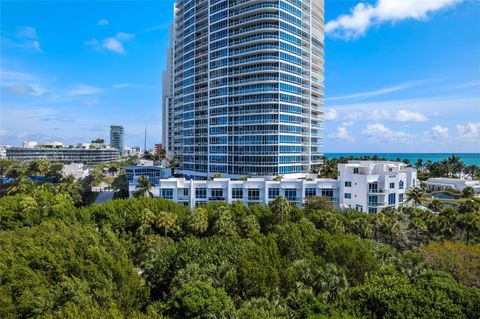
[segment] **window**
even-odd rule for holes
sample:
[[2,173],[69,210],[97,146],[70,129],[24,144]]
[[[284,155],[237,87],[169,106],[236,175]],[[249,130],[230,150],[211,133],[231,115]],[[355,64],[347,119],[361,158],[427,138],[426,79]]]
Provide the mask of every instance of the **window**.
[[354,174],[358,174],[359,172],[359,168],[354,168],[353,171]]
[[388,196],[388,204],[391,205],[395,205],[396,203],[396,194],[394,193],[390,194]]
[[378,183],[374,182],[375,183],[369,183],[369,193],[377,193],[378,191]]
[[232,198],[235,199],[243,199],[243,189],[241,188],[232,188]]
[[316,188],[306,188],[305,191],[305,196],[307,197],[316,196]]
[[370,214],[374,214],[377,213],[377,208],[370,207],[368,210],[368,211]]
[[253,201],[258,201],[259,199],[259,189],[248,189],[248,200]]
[[399,189],[404,189],[404,181],[402,180],[400,180],[399,185]]
[[188,188],[184,188],[183,191],[183,195],[185,196],[189,196],[189,189]]
[[378,204],[378,197],[376,196],[368,196],[368,205],[371,206],[377,206]]
[[221,188],[214,188],[212,189],[211,190],[211,198],[214,199],[223,199],[223,189]]
[[279,188],[269,188],[268,191],[268,198],[270,199],[274,199],[279,196],[280,192],[279,193]]
[[355,209],[360,212],[364,211],[363,210],[363,206],[361,205],[356,205]]
[[285,189],[285,198],[290,201],[295,201],[297,200],[296,195],[297,197],[297,190],[295,189]]
[[344,198],[347,199],[351,199],[351,193],[344,193]]
[[395,187],[395,183],[390,183],[390,186],[389,184],[390,189],[394,189]]
[[322,196],[327,197],[333,198],[333,189],[322,189]]
[[206,188],[198,188],[195,190],[195,194],[196,198],[206,198]]
[[352,182],[350,181],[345,181],[345,187],[351,187],[352,186]]
[[404,194],[402,193],[403,194],[399,194],[399,203],[402,203],[404,200]]
[[173,189],[161,189],[161,198],[169,199],[173,199]]

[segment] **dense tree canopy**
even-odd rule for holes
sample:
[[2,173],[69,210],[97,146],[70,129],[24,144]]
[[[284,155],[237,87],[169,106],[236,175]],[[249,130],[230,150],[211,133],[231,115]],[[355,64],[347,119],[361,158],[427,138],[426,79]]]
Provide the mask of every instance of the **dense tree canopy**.
[[[0,318],[11,318],[318,318],[480,318],[480,207],[474,200],[464,200],[458,209],[442,207],[436,203],[435,212],[420,210],[411,206],[398,209],[387,209],[377,214],[366,214],[351,210],[336,211],[328,202],[311,197],[303,211],[280,196],[270,206],[256,205],[209,203],[192,211],[168,200],[144,197],[114,200],[100,205],[81,206],[76,201],[82,189],[67,179],[58,184],[21,182],[0,200]],[[144,184],[141,194],[148,194],[148,183]]]

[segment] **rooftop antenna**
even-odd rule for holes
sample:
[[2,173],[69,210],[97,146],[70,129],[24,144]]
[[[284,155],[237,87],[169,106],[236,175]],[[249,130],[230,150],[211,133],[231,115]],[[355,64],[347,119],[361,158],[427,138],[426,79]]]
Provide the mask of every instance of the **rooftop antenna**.
[[146,149],[147,132],[147,126],[145,126],[144,142],[144,152],[148,151]]

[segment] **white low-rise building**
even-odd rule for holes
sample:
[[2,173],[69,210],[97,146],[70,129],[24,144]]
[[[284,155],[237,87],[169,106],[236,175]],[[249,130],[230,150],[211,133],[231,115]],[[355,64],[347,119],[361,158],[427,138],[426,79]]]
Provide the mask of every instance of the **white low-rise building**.
[[[244,180],[232,180],[228,178],[215,178],[212,180],[187,180],[183,178],[179,178],[159,179],[151,193],[156,197],[169,199],[193,208],[200,204],[208,202],[222,202],[231,203],[234,201],[241,201],[247,204],[268,204],[278,196],[282,196],[286,198],[291,202],[301,206],[307,196],[324,196],[336,206],[338,202],[338,181],[331,179],[292,179],[284,178],[280,180],[273,180],[273,178],[257,177]],[[132,193],[136,190],[136,178],[130,185],[129,191]]]
[[198,205],[208,202],[222,202],[231,203],[237,200],[249,204],[268,204],[278,196],[282,196],[299,206],[303,205],[306,197],[313,196],[325,197],[336,206],[342,208],[352,208],[362,212],[375,213],[388,206],[396,208],[405,201],[405,193],[408,188],[418,185],[416,170],[403,163],[393,162],[351,161],[347,164],[339,164],[338,169],[338,180],[319,178],[314,175],[304,175],[284,177],[279,180],[273,177],[256,177],[243,180],[233,180],[229,178],[215,178],[211,180],[187,180],[183,178],[161,178],[162,173],[161,168],[144,166],[127,167],[126,171],[129,184],[129,191],[131,195],[137,188],[137,180],[142,176],[147,176],[154,186],[152,192],[155,197],[166,198],[193,208]]
[[453,178],[429,178],[425,182],[429,191],[443,191],[452,188],[458,191],[463,191],[467,187],[472,187],[476,193],[480,193],[480,181],[476,180],[457,179]]
[[408,188],[417,186],[417,170],[409,167],[404,163],[387,161],[349,161],[349,164],[338,164],[338,179],[340,182],[340,208],[353,208],[359,211],[371,213],[377,213],[387,206],[398,208],[399,204],[405,203],[406,198],[405,193]]
[[69,163],[71,164],[67,164],[63,165],[62,171],[62,175],[63,177],[72,176],[76,179],[82,179],[87,177],[90,173],[90,168],[85,165],[82,163]]

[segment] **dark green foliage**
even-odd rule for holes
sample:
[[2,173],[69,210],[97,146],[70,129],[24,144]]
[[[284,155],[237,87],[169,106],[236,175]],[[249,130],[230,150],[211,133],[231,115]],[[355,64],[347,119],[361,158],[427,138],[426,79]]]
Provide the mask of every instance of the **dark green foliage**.
[[0,290],[0,317],[29,317],[43,315],[59,317],[74,310],[104,316],[111,311],[126,315],[142,307],[148,295],[148,291],[142,287],[142,280],[134,268],[121,241],[108,229],[95,230],[91,225],[72,224],[67,226],[61,221],[45,222],[38,226],[10,231],[2,231],[0,242],[0,276],[2,284]]
[[[337,211],[324,201],[310,200],[305,211],[278,197],[271,206],[213,203],[198,207],[193,211],[167,200],[151,198],[116,199],[104,204],[79,207],[78,196],[80,189],[70,180],[64,180],[61,185],[37,184],[21,178],[8,195],[0,198],[0,317],[11,318],[31,317],[52,318],[303,318],[480,318],[478,276],[479,204],[473,200],[464,200],[459,209],[441,208],[438,214],[412,208],[388,209],[372,216],[351,210]],[[442,242],[447,239],[461,241],[457,243]],[[32,169],[43,170],[41,163]],[[10,172],[11,163],[3,163]],[[148,186],[141,193],[148,194]]]

